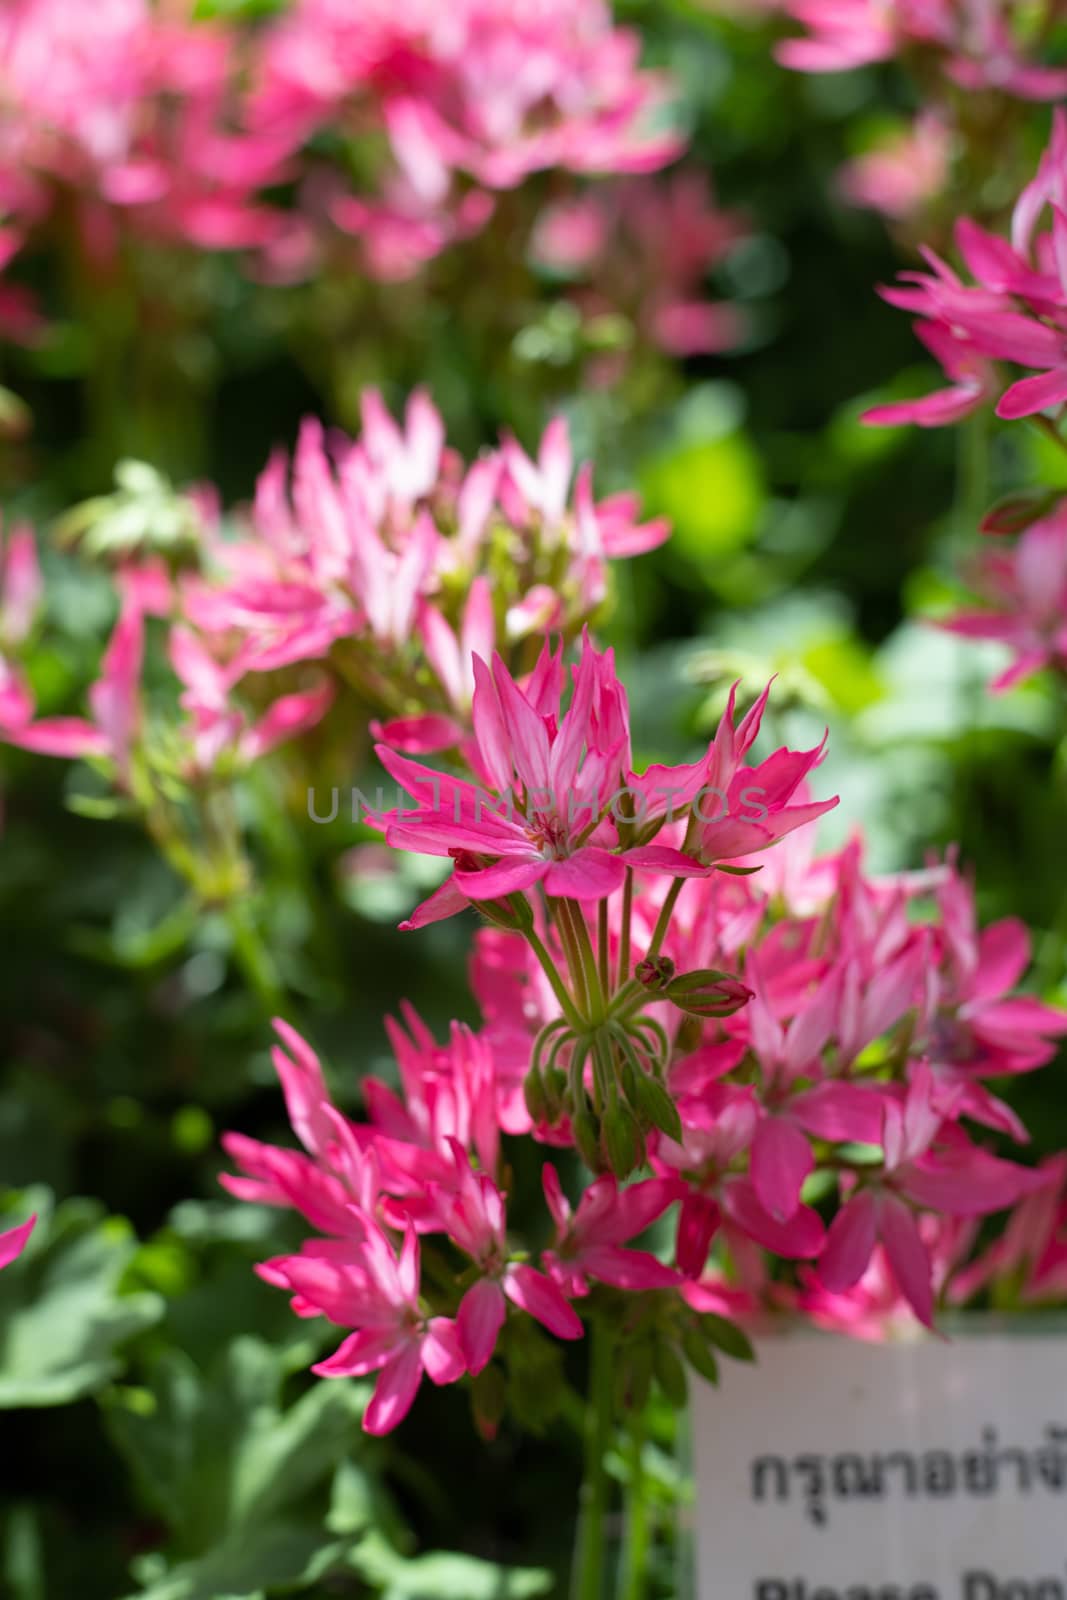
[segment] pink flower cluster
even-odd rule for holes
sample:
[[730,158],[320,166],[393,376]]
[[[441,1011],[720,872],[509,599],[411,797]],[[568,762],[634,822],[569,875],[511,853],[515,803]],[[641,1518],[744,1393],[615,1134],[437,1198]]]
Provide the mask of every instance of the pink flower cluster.
[[473,737],[465,752],[476,781],[449,777],[380,745],[378,758],[416,805],[382,822],[389,845],[454,859],[453,871],[440,890],[411,916],[411,928],[452,915],[469,905],[499,900],[542,884],[547,895],[594,903],[618,891],[631,871],[687,878],[709,876],[717,863],[762,849],[836,805],[837,801],[791,803],[824,752],[823,745],[804,753],[782,750],[756,766],[744,761],[757,735],[769,688],[735,728],[733,697],[705,757],[686,767],[632,771],[627,698],[610,650],[600,655],[585,636],[566,711],[562,706],[568,688],[562,653],[546,644],[525,686],[516,683],[501,658],[474,658]]
[[427,0],[399,9],[374,1],[300,0],[266,37],[253,108],[260,125],[290,127],[300,142],[326,126],[360,137],[373,128],[387,143],[392,162],[375,193],[354,196],[336,176],[315,177],[310,203],[360,240],[371,273],[388,279],[407,276],[453,237],[479,228],[492,209],[492,192],[513,188],[535,172],[553,168],[581,173],[644,172],[660,167],[680,153],[681,141],[664,119],[670,86],[663,76],[638,70],[639,38],[631,31],[615,28],[605,0],[460,0],[446,7]]
[[538,220],[532,246],[535,259],[578,284],[573,294],[586,319],[621,313],[654,343],[671,354],[685,356],[718,352],[735,346],[743,335],[743,321],[737,308],[705,297],[706,276],[728,256],[746,235],[746,221],[740,214],[719,209],[706,175],[692,171],[661,182],[639,179],[608,185],[550,207]]
[[[168,630],[168,657],[180,689],[175,718],[164,737],[156,719],[146,717],[142,686],[147,618],[172,618],[176,594],[162,565],[150,563],[121,570],[118,579],[120,611],[96,680],[88,692],[90,717],[36,717],[34,696],[20,668],[11,660],[0,656],[0,741],[35,753],[67,759],[93,759],[104,762],[119,790],[142,796],[158,747],[165,742],[163,765],[170,778],[195,783],[209,776],[243,769],[282,743],[313,727],[329,709],[335,690],[324,677],[312,687],[276,697],[263,715],[257,715],[233,697],[241,674],[220,663],[188,627],[175,621]],[[28,529],[13,535],[7,565],[13,554],[33,576],[33,606],[36,610],[36,554]]]
[[[309,273],[336,228],[358,237],[366,268],[376,277],[405,277],[449,243],[481,227],[493,209],[492,194],[548,167],[581,173],[651,171],[679,153],[680,138],[666,126],[667,80],[638,68],[639,37],[616,27],[603,0],[460,0],[444,8],[430,0],[397,9],[373,0],[300,0],[270,24],[240,27],[196,19],[188,1],[110,0],[86,10],[62,0],[11,0],[0,17],[0,267],[48,223],[60,225],[73,212],[86,254],[99,262],[113,259],[121,225],[203,249],[255,251],[268,275],[289,280]],[[7,283],[0,306],[5,332],[28,339],[39,327],[34,307],[19,287]],[[334,164],[310,155],[307,146],[324,133],[345,143],[345,157]],[[296,211],[281,209],[270,191],[295,182],[300,195]],[[365,192],[352,193],[353,170],[366,173]]]
[[124,789],[130,790],[133,753],[152,759],[161,744],[145,721],[140,690],[146,618],[163,618],[181,715],[165,756],[171,775],[190,781],[243,767],[320,721],[341,683],[354,685],[366,709],[395,714],[377,729],[385,741],[410,754],[470,745],[475,655],[512,654],[549,628],[571,636],[607,597],[607,560],[648,551],[668,537],[665,522],[639,522],[636,497],[624,492],[596,502],[587,465],[575,472],[566,426],[560,418],[549,425],[534,461],[512,437],[468,466],[445,443],[443,422],[425,392],[414,393],[400,427],[373,390],[363,396],[362,438],[326,437],[318,421],[305,422],[290,471],[284,452],[277,452],[262,474],[242,537],[228,537],[201,496],[199,570],[171,579],[158,559],[139,558],[119,570],[120,616],[90,697],[91,717],[35,717],[34,698],[16,658],[38,608],[40,585],[33,536],[26,528],[12,532],[0,575],[0,739],[40,754],[106,759]]
[[1014,0],[782,0],[782,11],[806,28],[806,37],[784,41],[778,48],[778,60],[792,69],[805,72],[837,72],[893,59],[907,50],[922,50],[936,56],[949,82],[969,92],[995,89],[1020,98],[1040,101],[1055,100],[1067,91],[1067,70],[1047,67],[1027,60],[1016,31]]
[[[477,1033],[457,1024],[440,1046],[413,1012],[391,1030],[401,1088],[364,1082],[365,1121],[350,1121],[330,1102],[316,1055],[284,1022],[275,1058],[300,1151],[229,1134],[224,1144],[241,1172],[222,1181],[238,1197],[297,1210],[315,1232],[299,1252],[264,1264],[261,1275],[292,1294],[294,1311],[353,1330],[317,1371],[325,1376],[379,1374],[365,1426],[384,1433],[406,1414],[424,1374],[439,1385],[508,1361],[507,1319],[531,1317],[563,1340],[581,1336],[585,1309],[621,1293],[661,1296],[661,1326],[692,1329],[702,1316],[791,1309],[861,1331],[901,1299],[927,1324],[945,1277],[934,1242],[949,1233],[959,1246],[973,1219],[1043,1196],[1051,1177],[994,1155],[972,1129],[1024,1142],[1026,1130],[988,1083],[1048,1062],[1067,1015],[1015,991],[1030,959],[1027,932],[1012,918],[979,931],[972,890],[951,862],[881,882],[864,874],[859,844],[818,859],[798,826],[828,809],[799,792],[822,751],[780,752],[749,765],[767,693],[738,722],[732,701],[705,756],[689,767],[630,770],[627,702],[610,660],[586,640],[567,695],[561,658],[547,647],[527,681],[476,658],[471,765],[481,788],[381,751],[389,770],[416,800],[413,810],[382,819],[391,844],[453,857],[453,876],[409,926],[476,902],[491,922],[477,936],[470,978],[485,1020]],[[509,1228],[510,1138],[577,1155],[592,1174],[575,1205],[554,1160],[542,1163],[546,1227],[529,1242]],[[673,1246],[650,1249],[640,1236],[671,1210]],[[705,821],[697,798],[713,787],[723,813]],[[760,793],[759,820],[745,817],[739,799]]]
[[362,438],[326,437],[317,421],[305,422],[290,470],[284,452],[275,454],[259,481],[246,536],[237,542],[209,537],[206,575],[185,581],[181,597],[182,614],[228,661],[232,678],[318,660],[342,640],[341,668],[352,676],[372,708],[395,713],[381,735],[405,751],[425,752],[462,743],[469,730],[474,687],[472,657],[513,650],[550,628],[571,635],[601,604],[607,593],[607,559],[650,551],[669,535],[665,522],[640,523],[636,497],[623,493],[595,502],[588,465],[575,472],[567,428],[561,418],[549,424],[534,460],[510,437],[468,466],[446,444],[442,420],[424,391],[411,396],[402,427],[391,418],[374,390],[363,396]]
[[[882,291],[889,303],[919,315],[915,330],[943,368],[951,385],[918,400],[880,406],[866,413],[864,420],[873,424],[915,423],[929,428],[954,422],[998,398],[995,414],[1008,420],[1032,416],[1067,402],[1067,114],[1057,108],[1051,140],[1032,182],[1023,190],[1014,209],[1010,240],[994,235],[969,218],[960,218],[955,229],[956,246],[974,283],[970,284],[931,250],[923,250],[929,270],[903,273],[900,286]],[[1006,386],[997,362],[1009,362],[1032,373]]]

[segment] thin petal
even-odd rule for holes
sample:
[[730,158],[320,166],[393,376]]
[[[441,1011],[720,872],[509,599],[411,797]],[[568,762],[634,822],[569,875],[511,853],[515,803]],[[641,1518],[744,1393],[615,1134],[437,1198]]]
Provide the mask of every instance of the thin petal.
[[558,1337],[568,1339],[581,1338],[584,1330],[581,1320],[554,1283],[535,1269],[525,1264],[512,1264],[506,1271],[504,1279],[504,1291],[515,1304],[539,1321]]
[[461,1301],[456,1318],[460,1344],[467,1368],[472,1375],[476,1375],[484,1369],[492,1355],[506,1315],[505,1295],[499,1283],[490,1279],[481,1279],[468,1290]]

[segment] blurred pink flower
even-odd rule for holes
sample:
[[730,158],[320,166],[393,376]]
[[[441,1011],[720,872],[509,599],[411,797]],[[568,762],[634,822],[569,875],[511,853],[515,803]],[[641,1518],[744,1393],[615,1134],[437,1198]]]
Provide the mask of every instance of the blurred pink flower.
[[957,85],[972,91],[994,88],[1027,100],[1055,100],[1067,91],[1067,71],[1029,62],[1022,53],[1023,45],[1014,32],[1011,0],[864,0],[783,0],[782,9],[809,31],[805,37],[783,41],[776,52],[783,65],[803,72],[836,72],[892,59],[907,48],[921,47],[941,55],[944,74]]
[[1050,514],[1027,527],[1013,545],[988,538],[972,564],[971,583],[987,604],[981,609],[960,611],[938,621],[941,627],[968,638],[999,641],[1013,649],[1014,661],[993,679],[990,688],[1001,693],[1047,667],[1067,673],[1067,502],[1063,502]]
[[745,217],[719,208],[706,172],[684,172],[656,182],[640,178],[595,188],[575,199],[556,203],[540,216],[531,245],[534,257],[545,265],[580,281],[574,296],[587,316],[621,313],[642,329],[643,334],[670,354],[684,356],[719,352],[737,345],[745,334],[742,314],[735,306],[706,297],[706,279],[747,234]]
[[891,220],[905,220],[919,212],[924,205],[941,193],[947,180],[953,135],[941,116],[933,110],[920,113],[911,126],[898,132],[848,163],[838,174],[838,185],[841,193],[851,204],[878,211]]

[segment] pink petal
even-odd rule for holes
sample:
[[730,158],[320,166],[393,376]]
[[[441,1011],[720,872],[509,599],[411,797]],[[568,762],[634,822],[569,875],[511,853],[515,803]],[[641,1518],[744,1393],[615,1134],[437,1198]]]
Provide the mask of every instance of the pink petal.
[[830,1225],[825,1247],[817,1263],[817,1275],[823,1286],[832,1292],[844,1292],[856,1284],[866,1270],[877,1239],[878,1211],[876,1196],[869,1190],[862,1190],[845,1204]]
[[802,1186],[815,1165],[808,1138],[797,1128],[781,1118],[769,1116],[762,1119],[757,1129],[751,1151],[750,1171],[760,1202],[777,1221],[785,1223],[793,1217],[799,1206]]
[[921,1237],[915,1216],[903,1202],[888,1194],[883,1197],[880,1209],[880,1234],[893,1275],[901,1291],[922,1323],[928,1327],[932,1326],[933,1304],[932,1265],[928,1250]]
[[620,889],[625,879],[625,866],[620,858],[601,848],[588,846],[570,857],[549,864],[544,876],[544,886],[547,893],[554,896],[579,900],[598,900]]
[[37,1220],[35,1213],[26,1222],[0,1234],[0,1268],[6,1267],[21,1254],[29,1239]]
[[333,1355],[313,1365],[312,1370],[317,1376],[328,1377],[364,1376],[385,1366],[403,1354],[407,1346],[404,1336],[396,1325],[381,1329],[361,1329],[348,1336]]
[[469,910],[471,901],[457,887],[453,874],[431,895],[417,907],[406,920],[399,925],[400,931],[413,931]]
[[854,1083],[827,1081],[801,1093],[789,1102],[789,1114],[798,1125],[815,1136],[836,1142],[845,1140],[871,1144],[880,1144],[883,1119],[883,1103],[879,1091],[873,1087],[866,1088]]
[[437,1317],[430,1320],[421,1347],[422,1365],[427,1374],[436,1385],[448,1384],[456,1381],[468,1370],[456,1323],[446,1317]]
[[744,1233],[767,1249],[788,1259],[808,1259],[817,1256],[824,1245],[826,1231],[821,1219],[811,1207],[799,1205],[787,1222],[780,1222],[762,1205],[751,1181],[741,1178],[730,1181],[723,1191],[723,1206],[731,1222]]
[[980,933],[978,967],[972,978],[969,999],[996,997],[1015,987],[1028,966],[1030,958],[1030,937],[1024,923],[1017,918],[1008,917],[988,926]]
[[671,1287],[678,1283],[678,1272],[662,1263],[649,1252],[612,1246],[593,1246],[582,1251],[577,1260],[580,1270],[604,1283],[626,1290],[639,1291]]
[[474,1284],[465,1294],[459,1306],[456,1320],[463,1357],[470,1374],[476,1375],[484,1369],[493,1354],[499,1333],[506,1316],[506,1306],[504,1292],[497,1281],[485,1277]]
[[560,1235],[565,1233],[570,1224],[572,1213],[570,1205],[563,1191],[558,1172],[549,1162],[542,1167],[542,1184],[547,1206]]
[[421,1381],[422,1371],[419,1346],[411,1343],[381,1371],[372,1399],[363,1418],[363,1427],[366,1432],[380,1436],[392,1430],[404,1419],[411,1407]]
[[459,744],[465,736],[463,728],[452,718],[438,714],[425,715],[396,719],[384,724],[371,723],[371,731],[375,738],[404,754],[428,754],[449,749]]
[[1006,420],[1013,420],[1026,417],[1067,401],[1067,366],[1060,366],[1049,372],[1021,380],[1007,390],[996,407],[996,416]]
[[961,420],[985,403],[985,392],[977,382],[971,382],[936,391],[915,400],[885,404],[867,409],[860,416],[861,423],[868,426],[895,426],[914,425],[926,428],[945,426]]
[[675,1252],[679,1269],[687,1278],[698,1278],[704,1269],[712,1240],[721,1223],[721,1211],[713,1199],[691,1190],[683,1198],[679,1214]]
[[506,1270],[503,1281],[504,1291],[515,1304],[539,1321],[558,1337],[568,1339],[582,1338],[584,1330],[581,1320],[553,1282],[535,1269],[525,1264],[512,1264]]
[[531,855],[528,859],[506,860],[484,868],[469,870],[456,869],[453,876],[454,884],[472,901],[487,901],[525,890],[545,877],[550,866],[540,855]]
[[20,728],[2,730],[2,736],[8,743],[34,753],[68,759],[76,759],[87,756],[106,756],[110,748],[108,738],[91,723],[85,720],[71,717],[57,717],[26,724]]
[[658,872],[683,877],[707,876],[709,869],[702,863],[672,847],[653,844],[628,850],[622,853],[620,858],[625,864],[638,870]]

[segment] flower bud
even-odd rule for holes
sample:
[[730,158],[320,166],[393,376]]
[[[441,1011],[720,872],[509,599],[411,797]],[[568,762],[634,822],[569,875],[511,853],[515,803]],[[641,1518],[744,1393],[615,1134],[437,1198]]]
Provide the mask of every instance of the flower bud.
[[617,1103],[608,1108],[603,1120],[603,1139],[609,1167],[619,1181],[625,1180],[639,1164],[642,1152],[639,1131],[634,1115],[627,1106]]
[[663,996],[690,1016],[713,1018],[729,1016],[743,1007],[754,993],[737,979],[714,969],[699,969],[678,975],[666,985]]
[[529,1071],[524,1079],[523,1090],[526,1107],[533,1123],[539,1125],[548,1121],[548,1103],[545,1084],[539,1068],[535,1065]]
[[568,1085],[567,1074],[558,1067],[549,1067],[544,1073],[543,1077],[546,1106],[545,1120],[551,1126],[559,1122],[565,1107],[565,1097]]
[[679,1144],[682,1140],[683,1132],[679,1113],[669,1092],[660,1080],[641,1073],[636,1084],[636,1093],[631,1102],[639,1116],[647,1126],[654,1127]]
[[675,963],[668,957],[661,956],[641,961],[634,969],[634,977],[644,987],[651,992],[661,991],[670,983],[676,972]]
[[572,1118],[572,1132],[576,1149],[588,1167],[595,1172],[601,1172],[603,1164],[600,1146],[600,1130],[596,1119],[588,1109],[582,1108]]

